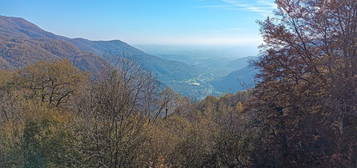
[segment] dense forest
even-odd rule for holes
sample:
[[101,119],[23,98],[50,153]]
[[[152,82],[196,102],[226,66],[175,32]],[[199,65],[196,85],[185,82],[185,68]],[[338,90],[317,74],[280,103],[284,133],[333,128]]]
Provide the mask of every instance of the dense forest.
[[317,168],[357,168],[357,0],[276,0],[277,8],[274,16],[259,22],[264,43],[260,48],[262,56],[253,63],[259,70],[257,77],[258,83],[254,89],[218,97],[209,96],[203,100],[194,102],[168,88],[162,87],[152,74],[146,71],[135,63],[124,58],[119,60],[116,68],[108,67],[95,74],[88,73],[76,68],[70,60],[41,61],[21,68],[5,70],[0,70],[0,167],[9,168],[25,167],[30,168],[61,167],[65,168],[90,167],[106,168],[137,167],[200,167],[253,168],[261,167],[274,168]]

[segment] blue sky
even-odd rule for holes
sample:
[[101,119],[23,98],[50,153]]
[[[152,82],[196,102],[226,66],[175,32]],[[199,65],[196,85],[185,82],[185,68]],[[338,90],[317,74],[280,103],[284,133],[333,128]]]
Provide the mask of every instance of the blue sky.
[[80,37],[95,40],[108,40],[119,39],[134,44],[187,45],[257,45],[262,42],[259,33],[259,27],[256,22],[271,14],[274,7],[273,0],[0,0],[0,15],[22,17],[38,25],[45,30],[61,35],[72,37]]

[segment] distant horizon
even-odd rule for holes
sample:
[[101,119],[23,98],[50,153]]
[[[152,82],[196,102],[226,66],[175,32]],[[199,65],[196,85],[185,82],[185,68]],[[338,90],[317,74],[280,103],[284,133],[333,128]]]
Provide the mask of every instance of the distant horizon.
[[[252,45],[248,43],[236,44],[191,44],[185,43],[183,44],[161,43],[154,44],[156,43],[136,43],[138,44],[128,42],[121,39],[90,39],[83,37],[71,37],[63,35],[47,30],[43,28],[39,25],[25,18],[17,16],[10,16],[0,15],[6,17],[18,18],[23,19],[33,24],[43,30],[57,35],[72,39],[83,39],[93,41],[120,41],[128,44],[146,52],[153,55],[158,54],[175,54],[187,52],[192,52],[198,54],[219,55],[226,54],[231,55],[225,58],[230,58],[234,57],[237,58],[253,56],[257,56],[259,52],[257,47],[263,43],[255,44],[257,45]],[[186,56],[191,55],[186,53]],[[216,54],[212,54],[212,52],[215,53]],[[235,52],[238,51],[240,52]]]
[[[99,39],[83,36],[73,36],[59,33],[49,30],[45,28],[39,24],[25,17],[20,16],[4,15],[0,14],[0,16],[19,18],[25,19],[26,20],[34,24],[40,28],[51,33],[73,39],[85,39],[93,41],[112,41],[119,40],[126,43],[133,45],[145,45],[150,46],[148,45],[157,46],[163,46],[184,47],[227,47],[244,46],[259,45],[263,43],[262,39],[258,35],[257,38],[243,38],[243,40],[239,38],[235,39],[216,38],[212,38],[212,40],[210,40],[199,42],[203,39],[191,37],[190,40],[186,41],[182,41],[170,42],[168,38],[166,39],[162,39],[161,44],[160,41],[153,42],[133,41],[129,40],[127,41],[119,37],[117,38],[103,38],[105,39],[99,38]],[[221,41],[221,43],[214,43],[218,41]],[[182,40],[184,39],[179,39]],[[167,40],[166,42],[164,41]]]
[[68,0],[56,1],[36,0],[32,1],[20,0],[11,0],[13,1],[0,2],[0,15],[16,17],[21,17],[39,26],[43,29],[53,33],[71,38],[83,38],[96,41],[119,40],[126,42],[133,45],[168,45],[173,46],[177,45],[194,46],[243,46],[241,45],[257,46],[263,42],[259,32],[259,27],[256,21],[264,19],[267,16],[271,15],[274,7],[273,0],[184,0],[176,1],[154,0],[149,2],[145,2],[137,0],[125,1],[120,1],[110,0],[105,2],[97,0],[90,1],[80,0],[72,1]]
[[170,44],[165,45],[161,45],[139,44],[130,44],[133,46],[147,53],[154,55],[171,55],[194,56],[201,56],[205,55],[206,57],[227,58],[236,58],[251,57],[251,56],[255,57],[259,56],[258,46],[241,45],[243,46],[235,45],[168,45]]

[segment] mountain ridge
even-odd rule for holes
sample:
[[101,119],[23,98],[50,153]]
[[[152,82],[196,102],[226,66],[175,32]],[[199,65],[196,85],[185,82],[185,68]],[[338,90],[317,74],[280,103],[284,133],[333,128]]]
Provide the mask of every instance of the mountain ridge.
[[[112,63],[121,58],[126,58],[132,60],[141,66],[146,70],[152,72],[162,81],[180,79],[187,79],[193,76],[191,73],[193,73],[192,67],[183,63],[174,61],[167,60],[154,56],[150,55],[119,40],[103,41],[93,41],[82,38],[69,38],[45,31],[38,26],[22,18],[14,17],[0,16],[0,59],[0,67],[10,68],[11,67],[20,67],[41,60],[53,60],[66,58],[78,63],[81,69],[93,72],[97,72],[109,65],[116,66]],[[8,46],[13,46],[12,48]]]
[[[204,60],[205,64],[189,64],[178,60],[166,59],[161,56],[151,55],[120,40],[100,41],[93,41],[82,38],[70,38],[52,33],[44,30],[38,26],[22,18],[16,17],[12,17],[0,16],[0,69],[20,68],[39,61],[47,61],[63,59],[67,59],[80,69],[91,73],[99,75],[105,68],[117,66],[117,62],[122,58],[131,60],[140,66],[145,70],[152,73],[162,85],[167,86],[186,96],[205,96],[220,93],[228,93],[234,90],[242,90],[240,84],[230,79],[242,75],[242,73],[233,72],[236,68],[240,69],[248,64],[247,60],[251,57],[246,57],[235,60],[227,61],[220,60],[219,58]],[[243,79],[250,80],[255,74],[249,72]],[[200,86],[192,85],[198,82]]]
[[248,66],[232,72],[228,74],[228,75],[218,79],[211,81],[211,83],[214,87],[217,90],[224,93],[234,93],[240,91],[246,90],[254,87],[256,83],[256,81],[255,77],[258,72],[258,70],[254,67],[252,65],[248,65]]

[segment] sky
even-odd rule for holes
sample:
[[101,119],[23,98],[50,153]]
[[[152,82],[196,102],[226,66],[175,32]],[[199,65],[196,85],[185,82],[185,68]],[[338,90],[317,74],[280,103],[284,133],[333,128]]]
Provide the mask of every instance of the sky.
[[92,40],[121,40],[131,44],[170,45],[258,45],[262,42],[259,32],[259,27],[256,21],[261,20],[272,14],[275,7],[273,0],[0,0],[0,15],[21,17],[35,24],[48,31],[56,34],[74,38],[80,37]]

